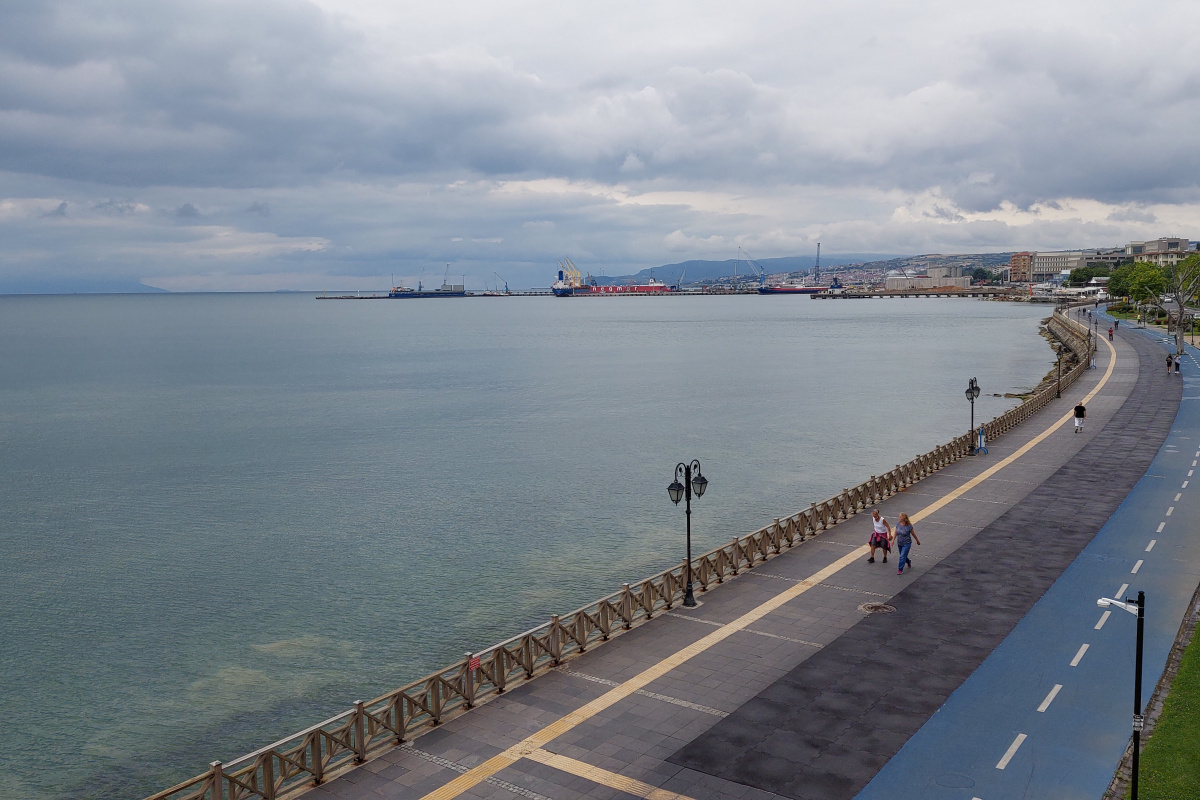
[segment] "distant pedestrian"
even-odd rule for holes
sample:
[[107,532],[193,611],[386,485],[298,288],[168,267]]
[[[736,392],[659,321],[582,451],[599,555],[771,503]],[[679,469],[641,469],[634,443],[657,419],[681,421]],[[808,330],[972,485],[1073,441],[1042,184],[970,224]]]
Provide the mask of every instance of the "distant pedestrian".
[[1174,367],[1175,374],[1181,375],[1181,358],[1179,354],[1176,354],[1173,359]]
[[899,568],[896,574],[902,574],[905,566],[912,567],[912,563],[909,557],[909,553],[913,542],[920,545],[913,526],[906,513],[901,513],[898,518],[898,523],[895,530],[895,542],[898,548],[899,562]]
[[1172,372],[1172,369],[1174,362],[1172,355],[1168,353],[1166,359],[1166,363],[1167,373],[1169,376]]
[[1086,415],[1086,407],[1081,403],[1074,408],[1074,415],[1075,433],[1081,432],[1083,428]]
[[1111,325],[1108,330],[1108,338],[1110,342],[1113,341],[1114,328]]
[[1119,329],[1119,319],[1114,321],[1114,326],[1118,331]]
[[872,513],[872,519],[873,529],[869,541],[871,553],[867,563],[875,563],[875,550],[880,547],[883,551],[882,563],[887,563],[887,554],[890,550],[890,545],[892,537],[892,529],[890,523],[880,515],[879,510],[875,509]]

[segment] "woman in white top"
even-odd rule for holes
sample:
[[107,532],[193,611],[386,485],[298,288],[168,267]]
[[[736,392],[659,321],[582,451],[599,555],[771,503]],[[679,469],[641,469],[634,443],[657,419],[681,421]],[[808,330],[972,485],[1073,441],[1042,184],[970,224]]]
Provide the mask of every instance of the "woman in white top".
[[880,515],[879,510],[875,509],[872,513],[873,530],[868,543],[872,552],[867,563],[875,563],[875,550],[880,547],[883,551],[883,563],[887,563],[887,554],[890,549],[890,543],[892,536],[892,529],[890,523]]

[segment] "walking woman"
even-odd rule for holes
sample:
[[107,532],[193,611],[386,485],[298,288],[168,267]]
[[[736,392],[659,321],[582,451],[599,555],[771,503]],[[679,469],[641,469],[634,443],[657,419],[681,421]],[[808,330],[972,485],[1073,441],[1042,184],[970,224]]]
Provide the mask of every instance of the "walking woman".
[[868,543],[871,551],[868,563],[875,563],[875,552],[878,547],[883,549],[883,563],[887,563],[887,553],[889,552],[892,535],[892,529],[890,523],[880,515],[879,510],[875,509],[872,513],[873,530]]
[[920,542],[906,513],[900,513],[895,531],[894,539],[899,551],[899,568],[896,574],[902,574],[905,566],[912,567],[912,563],[908,556],[913,542],[920,546]]

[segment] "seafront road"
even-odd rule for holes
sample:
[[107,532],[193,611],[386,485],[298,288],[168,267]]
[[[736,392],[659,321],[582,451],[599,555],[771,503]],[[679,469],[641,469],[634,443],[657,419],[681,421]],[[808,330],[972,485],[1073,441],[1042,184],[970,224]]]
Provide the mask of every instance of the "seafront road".
[[[1184,395],[1168,436],[1144,475],[1086,548],[1006,639],[868,785],[859,798],[998,798],[1007,797],[1100,798],[1127,743],[1131,727],[1135,619],[1124,612],[1108,613],[1094,605],[1098,596],[1121,598],[1147,592],[1144,704],[1149,700],[1191,596],[1200,581],[1200,542],[1195,521],[1200,515],[1200,498],[1191,490],[1200,457],[1200,380],[1195,350],[1188,349],[1188,378],[1163,379]],[[1147,369],[1152,369],[1165,350],[1154,340]],[[1133,329],[1122,335],[1151,341],[1159,335]],[[1092,463],[1102,472],[1106,467],[1103,458]]]
[[[1091,538],[1130,506],[1170,448],[1200,441],[1200,425],[1173,430],[1182,382],[1162,374],[1159,345],[1138,333],[1122,331],[1114,345],[1102,345],[1097,365],[1056,402],[1016,430],[990,443],[990,455],[961,460],[878,506],[893,523],[900,510],[913,516],[922,544],[913,554],[914,570],[897,576],[894,563],[866,563],[867,515],[860,515],[700,596],[699,609],[677,608],[308,793],[305,797],[390,798],[707,798],[977,797],[1052,796],[1026,792],[1063,752],[1086,753],[1095,766],[1065,779],[1096,798],[1094,774],[1112,773],[1128,735],[1131,675],[1123,659],[1133,640],[1130,620],[1110,618],[1098,630],[1095,597],[1115,594],[1121,581],[1146,590],[1157,621],[1147,625],[1147,686],[1152,687],[1197,579],[1182,519],[1187,488],[1173,482],[1180,497],[1152,546],[1141,531]],[[1069,409],[1087,396],[1088,426],[1083,434],[1072,433]],[[1051,620],[1051,633],[1011,647],[1042,614]],[[894,606],[894,613],[871,613],[868,603]],[[1076,588],[1048,612],[1043,606],[1062,592]],[[1094,562],[1099,572],[1076,575],[1078,565]],[[1139,547],[1141,563],[1134,573],[1127,557]],[[1074,647],[1061,670],[1057,650]],[[1094,647],[1069,666],[1082,644]]]

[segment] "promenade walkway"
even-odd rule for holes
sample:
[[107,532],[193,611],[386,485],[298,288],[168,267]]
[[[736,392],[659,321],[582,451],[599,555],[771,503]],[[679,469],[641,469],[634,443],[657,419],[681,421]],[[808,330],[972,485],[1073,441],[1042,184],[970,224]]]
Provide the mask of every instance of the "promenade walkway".
[[[835,798],[900,796],[870,783],[911,739],[981,666],[1062,574],[1145,473],[1170,430],[1180,396],[1179,382],[1164,375],[1154,341],[1124,330],[1112,347],[1102,346],[1097,369],[1086,374],[1062,399],[990,446],[991,455],[961,460],[879,506],[892,522],[901,510],[912,515],[923,545],[914,549],[914,570],[897,576],[894,563],[866,563],[867,516],[856,517],[700,596],[699,609],[677,608],[308,793],[305,798],[620,798]],[[969,768],[938,764],[928,780],[901,771],[895,781],[945,786],[955,798],[1015,796],[971,794]],[[1069,410],[1085,395],[1090,416],[1084,434],[1072,433]],[[1127,710],[1127,691],[1093,702]],[[1093,613],[1095,597],[1115,590],[1107,584],[1084,593]],[[895,606],[895,613],[870,613],[866,603]],[[1035,748],[1030,734],[1027,749],[1010,758],[1013,768]],[[1126,714],[1112,736],[1122,741],[1129,728]],[[1154,659],[1147,655],[1148,674],[1156,676]],[[1013,738],[1000,726],[993,739]]]

